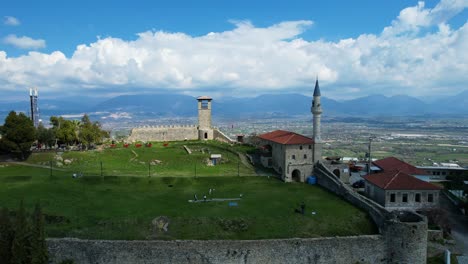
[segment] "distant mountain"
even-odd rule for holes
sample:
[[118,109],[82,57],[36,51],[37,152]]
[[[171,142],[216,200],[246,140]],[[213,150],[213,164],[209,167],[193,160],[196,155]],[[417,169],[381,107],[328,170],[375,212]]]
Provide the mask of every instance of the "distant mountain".
[[[139,95],[124,95],[105,100],[100,102],[96,99],[77,98],[60,100],[39,99],[40,114],[53,115],[105,112],[109,113],[126,112],[134,116],[147,117],[159,116],[164,117],[189,117],[197,115],[196,97],[174,94],[141,94]],[[468,114],[468,90],[453,96],[444,97],[432,102],[425,102],[419,99],[404,95],[400,95],[388,97],[383,95],[371,95],[346,101],[338,101],[322,96],[322,104],[325,114],[329,116],[363,116],[382,116],[463,115]],[[304,115],[310,113],[312,97],[305,96],[300,94],[266,94],[251,98],[237,98],[229,97],[214,99],[213,108],[213,115],[227,118],[260,117],[282,117],[296,115]],[[0,115],[6,115],[7,111],[13,110],[29,112],[29,105],[27,101],[13,103],[0,102]]]
[[420,115],[430,113],[431,111],[428,105],[422,101],[413,97],[402,95],[388,97],[381,95],[372,95],[368,96],[341,102],[341,106],[346,105],[346,109],[340,109],[342,113],[362,115],[368,115],[372,116],[377,115]]
[[96,105],[92,110],[97,111],[104,111],[137,112],[141,112],[152,113],[163,116],[192,116],[197,114],[197,107],[195,98],[190,96],[173,94],[142,94],[140,95],[124,95],[113,98]]
[[453,96],[443,97],[438,100],[433,102],[430,104],[431,108],[438,111],[439,113],[444,114],[468,114],[468,90],[465,90],[460,93],[456,95]]

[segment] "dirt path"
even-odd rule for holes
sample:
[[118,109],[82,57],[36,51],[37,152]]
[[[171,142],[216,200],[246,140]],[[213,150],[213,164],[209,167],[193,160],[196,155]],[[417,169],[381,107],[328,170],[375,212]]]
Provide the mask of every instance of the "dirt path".
[[130,162],[131,162],[137,159],[138,158],[138,154],[133,150],[130,151],[136,156],[132,158],[131,157]]
[[[0,164],[12,164],[16,165],[32,167],[41,168],[50,169],[50,166],[48,165],[44,165],[34,164],[23,162],[18,162],[11,161],[7,162],[0,162]],[[53,167],[52,166],[52,170],[61,171],[65,171],[67,170],[59,168]]]
[[248,168],[253,170],[255,169],[251,163],[249,161],[245,155],[246,154],[242,154],[238,152],[239,153],[237,153],[242,164]]

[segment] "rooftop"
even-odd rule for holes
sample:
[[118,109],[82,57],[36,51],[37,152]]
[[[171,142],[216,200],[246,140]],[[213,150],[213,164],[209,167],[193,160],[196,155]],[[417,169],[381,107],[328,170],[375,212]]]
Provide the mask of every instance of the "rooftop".
[[364,179],[369,182],[385,190],[438,190],[442,189],[442,188],[433,184],[423,181],[412,176],[404,172],[400,171],[385,171],[387,172],[378,173],[365,176]]
[[292,145],[309,144],[313,144],[314,140],[313,139],[293,132],[281,130],[276,130],[271,132],[260,135],[259,134],[259,138],[277,143],[285,145]]
[[428,175],[425,171],[405,162],[398,159],[394,157],[389,157],[387,158],[378,160],[373,162],[373,163],[384,171],[399,171],[412,175]]
[[196,99],[199,100],[212,100],[212,98],[208,96],[200,96]]

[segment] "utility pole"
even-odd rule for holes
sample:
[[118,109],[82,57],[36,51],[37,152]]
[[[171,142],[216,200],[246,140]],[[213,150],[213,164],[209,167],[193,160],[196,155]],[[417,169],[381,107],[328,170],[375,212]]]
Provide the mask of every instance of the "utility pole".
[[371,153],[371,146],[372,140],[376,137],[371,136],[372,137],[369,137],[368,154],[368,169],[367,174],[370,175],[371,173],[371,166],[372,162]]

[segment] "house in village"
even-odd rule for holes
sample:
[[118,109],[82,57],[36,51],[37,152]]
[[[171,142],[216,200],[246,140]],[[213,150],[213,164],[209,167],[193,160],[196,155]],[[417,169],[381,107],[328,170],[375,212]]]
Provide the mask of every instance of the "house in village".
[[365,176],[365,195],[383,206],[389,210],[418,210],[439,207],[439,199],[441,187],[419,179],[416,176],[425,174],[425,172],[411,165],[393,157],[382,159],[373,163],[380,168],[381,172]]

